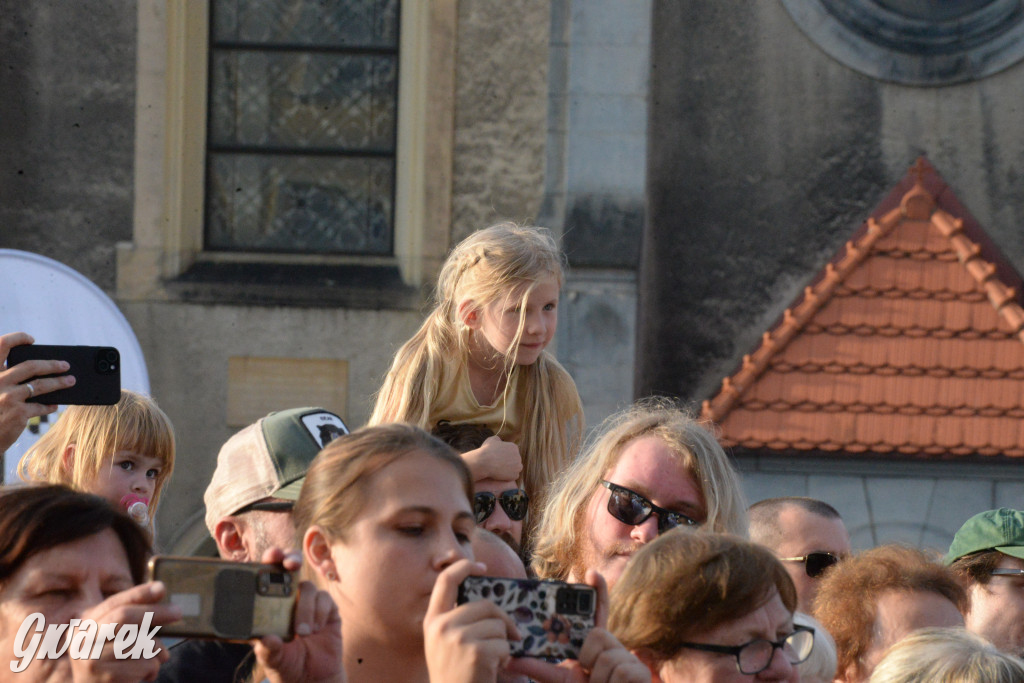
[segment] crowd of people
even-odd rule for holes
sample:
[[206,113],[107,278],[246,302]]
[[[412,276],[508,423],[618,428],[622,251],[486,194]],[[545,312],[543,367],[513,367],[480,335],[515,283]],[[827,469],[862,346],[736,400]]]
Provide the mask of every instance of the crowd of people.
[[[351,432],[340,417],[320,407],[294,407],[267,415],[224,442],[204,498],[206,524],[222,560],[278,564],[300,575],[291,640],[269,635],[244,642],[186,637],[149,657],[118,659],[112,642],[98,644],[90,657],[30,658],[20,649],[26,620],[38,612],[48,624],[170,625],[182,618],[182,606],[167,603],[165,585],[146,576],[154,538],[152,513],[176,464],[172,423],[151,398],[125,390],[116,406],[70,406],[18,464],[23,483],[0,490],[0,659],[0,681],[338,681],[681,682],[782,681],[1003,683],[1024,678],[1024,511],[986,510],[965,521],[944,558],[898,544],[854,552],[840,513],[829,502],[794,496],[746,503],[738,475],[712,430],[668,400],[647,399],[617,413],[584,437],[581,403],[571,378],[547,350],[556,329],[563,256],[546,230],[501,224],[476,232],[453,249],[440,272],[435,310],[397,354],[378,394],[369,424]],[[554,616],[540,630],[488,600],[460,601],[460,584],[471,575],[587,584],[597,596],[593,623],[571,658],[514,657],[515,644],[537,636],[555,642],[565,634]],[[0,453],[14,443],[30,419],[54,412],[44,394],[73,384],[64,362],[39,360],[0,369]],[[26,333],[0,335],[0,361],[14,345],[33,343]],[[128,517],[139,502],[148,515]]]

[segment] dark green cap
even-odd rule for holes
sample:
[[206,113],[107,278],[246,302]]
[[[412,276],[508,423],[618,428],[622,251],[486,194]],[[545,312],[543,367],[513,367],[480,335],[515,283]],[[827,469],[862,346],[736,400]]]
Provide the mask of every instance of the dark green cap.
[[967,520],[956,534],[944,560],[946,565],[950,565],[959,558],[982,551],[995,550],[1015,558],[1024,559],[1024,512],[1007,508],[1001,508],[977,514]]

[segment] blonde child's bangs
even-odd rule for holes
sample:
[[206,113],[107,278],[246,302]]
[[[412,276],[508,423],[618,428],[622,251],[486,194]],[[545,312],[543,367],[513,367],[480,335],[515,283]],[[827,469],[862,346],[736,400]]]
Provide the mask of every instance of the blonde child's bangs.
[[165,465],[159,478],[164,479],[173,470],[175,454],[175,441],[172,427],[166,415],[151,402],[132,401],[123,406],[119,406],[120,414],[118,419],[120,434],[117,441],[118,450],[127,450],[158,458]]
[[[148,397],[124,390],[120,402],[112,406],[71,406],[58,422],[70,420],[64,427],[66,445],[75,444],[76,457],[88,457],[91,461],[86,469],[97,475],[106,462],[117,452],[130,451],[157,458],[164,464],[160,478],[164,480],[173,468],[175,452],[175,442],[172,427],[168,418]],[[78,439],[71,440],[72,434],[78,434]]]

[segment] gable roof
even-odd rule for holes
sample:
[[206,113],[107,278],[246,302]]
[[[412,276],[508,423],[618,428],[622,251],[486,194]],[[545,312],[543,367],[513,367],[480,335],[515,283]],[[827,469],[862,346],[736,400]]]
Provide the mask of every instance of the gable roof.
[[758,450],[893,454],[922,457],[991,456],[1024,457],[1024,310],[1021,306],[1021,279],[923,157],[790,307],[733,374],[723,380],[721,390],[703,405],[702,416],[719,424],[723,445]]

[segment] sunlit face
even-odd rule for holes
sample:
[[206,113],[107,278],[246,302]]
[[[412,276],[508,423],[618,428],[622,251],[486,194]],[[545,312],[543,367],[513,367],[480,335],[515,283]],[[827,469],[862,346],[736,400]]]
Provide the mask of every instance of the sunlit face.
[[0,681],[13,681],[17,683],[34,683],[40,681],[67,681],[71,679],[68,655],[58,660],[34,660],[24,672],[12,673],[8,662],[15,661],[14,648],[17,632],[24,620],[33,613],[42,613],[47,624],[68,624],[72,618],[80,618],[84,612],[114,594],[134,585],[126,552],[119,538],[113,530],[108,529],[96,534],[40,552],[29,558],[0,590]]
[[365,499],[369,503],[363,513],[345,533],[345,538],[332,543],[330,553],[338,578],[327,586],[341,613],[346,640],[350,633],[368,634],[377,639],[383,633],[401,643],[422,643],[422,623],[437,576],[445,567],[462,558],[472,558],[471,539],[475,529],[475,519],[461,481],[453,466],[423,452],[415,452],[402,457],[370,476]]
[[[996,575],[991,577],[987,584],[973,583],[968,588],[970,606],[965,620],[967,629],[988,639],[1000,650],[1020,657],[1024,656],[1024,575]],[[1024,570],[1024,561],[1004,554],[996,568]]]
[[[530,365],[537,361],[541,353],[554,338],[557,325],[557,309],[559,298],[559,284],[555,275],[548,275],[540,278],[526,299],[525,313],[521,313],[523,288],[512,289],[508,297],[502,297],[478,310],[475,327],[494,353],[505,355],[514,354],[515,363],[519,365]],[[518,344],[513,348],[520,321],[521,314],[524,318],[523,332]]]
[[[777,520],[781,533],[781,540],[774,550],[777,556],[784,558],[803,557],[812,552],[827,552],[842,558],[850,554],[851,548],[849,535],[841,519],[837,518],[826,518],[795,505],[787,505],[781,510]],[[798,593],[798,610],[811,614],[811,608],[822,577],[812,577],[807,574],[805,562],[785,561],[783,564],[793,581]]]
[[[635,439],[626,444],[615,466],[605,474],[604,479],[639,493],[658,506],[684,514],[701,523],[706,520],[706,509],[701,492],[690,473],[684,466],[682,457],[674,451],[659,437],[647,436]],[[620,576],[633,553],[658,535],[657,514],[653,514],[639,525],[631,526],[619,521],[608,512],[609,489],[598,485],[588,502],[579,536],[580,549],[571,572],[571,580],[582,580],[585,570],[592,568],[602,574],[611,588]]]
[[131,451],[118,451],[113,455],[112,460],[102,466],[88,491],[106,499],[122,510],[121,501],[125,495],[134,494],[151,501],[155,493],[158,479],[164,465],[163,461],[155,457]]
[[[780,649],[775,649],[769,667],[757,674],[750,675],[740,673],[735,655],[683,649],[671,660],[662,664],[657,672],[664,683],[748,683],[752,681],[788,681],[792,683],[799,681],[797,667],[789,663]],[[792,614],[784,605],[778,593],[774,592],[769,601],[749,614],[695,635],[686,640],[703,644],[738,646],[759,639],[776,642],[790,635],[794,629]]]

